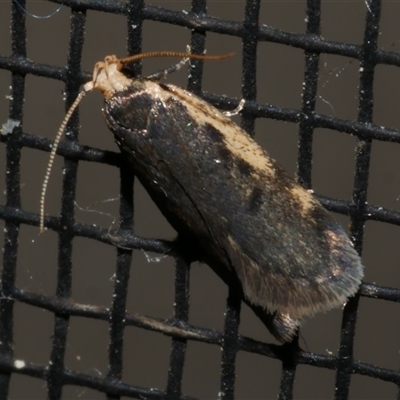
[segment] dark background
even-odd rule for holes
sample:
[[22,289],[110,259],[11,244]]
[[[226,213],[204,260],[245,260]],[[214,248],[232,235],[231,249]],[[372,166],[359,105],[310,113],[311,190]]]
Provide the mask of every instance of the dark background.
[[[397,371],[400,363],[400,341],[399,304],[361,297],[355,344],[355,359]],[[260,43],[258,50],[258,102],[300,110],[304,62],[304,51],[274,43]],[[314,137],[313,188],[317,194],[349,200],[352,196],[356,140],[351,135],[318,128]],[[141,314],[169,318],[173,311],[174,293],[173,259],[134,251],[127,310]],[[83,304],[111,305],[116,252],[113,247],[83,238],[75,238],[72,299]],[[76,220],[114,229],[118,218],[119,174],[116,168],[94,163],[79,162]],[[125,334],[123,381],[130,384],[164,389],[167,378],[171,339],[158,333],[127,326]],[[38,228],[21,224],[17,284],[21,288],[48,295],[54,295],[57,269],[57,234],[50,230],[39,236]],[[345,119],[356,119],[359,75],[358,61],[334,55],[322,55],[317,107],[317,112]],[[29,75],[26,81],[23,131],[53,139],[65,114],[62,82]],[[383,286],[400,287],[400,246],[397,226],[367,221],[363,255],[366,282],[374,282]],[[100,321],[71,317],[66,360],[66,368],[97,376],[105,376],[107,372],[108,323]],[[48,363],[52,340],[54,317],[50,312],[17,302],[15,306],[15,358],[43,365]],[[27,16],[28,58],[36,62],[65,66],[70,26],[70,9],[64,7],[48,20]],[[190,324],[219,330],[223,328],[227,288],[206,265],[195,264],[191,270]],[[368,203],[399,210],[400,182],[400,153],[397,143],[373,141]],[[223,61],[205,63],[203,90],[241,99],[241,42],[239,38],[207,33],[207,54],[218,54],[235,51],[236,57]],[[88,71],[108,54],[126,55],[126,21],[123,17],[88,10],[83,66]],[[183,393],[205,399],[216,399],[220,388],[220,348],[202,343],[189,341],[184,372]],[[276,398],[279,391],[281,361],[239,351],[237,359],[236,398],[241,399]],[[365,1],[322,1],[322,36],[326,39],[356,44],[362,44],[367,6]],[[256,140],[294,176],[297,156],[297,124],[258,118],[256,125]],[[399,129],[400,71],[393,66],[377,66],[375,85],[374,124]],[[301,347],[319,354],[337,354],[340,336],[341,310],[334,310],[306,322],[302,331]],[[101,115],[102,96],[93,92],[82,101],[80,143],[93,147],[118,151]],[[49,154],[24,148],[21,161],[22,207],[27,211],[38,212],[41,187]],[[305,1],[262,1],[260,23],[291,32],[305,33]],[[143,28],[143,51],[164,50],[184,51],[190,42],[190,29],[145,20]],[[334,394],[335,371],[298,365],[293,398],[332,398]],[[136,184],[136,234],[147,237],[173,238],[175,234],[141,187]],[[378,48],[398,52],[400,47],[399,15],[400,2],[383,2]],[[395,398],[397,390],[396,385],[360,375],[352,375],[350,398],[376,399]],[[13,373],[9,399],[46,399],[45,381]],[[265,342],[276,342],[247,306],[243,306],[240,334]],[[245,1],[209,1],[208,14],[225,19],[242,21]],[[46,199],[46,214],[58,215],[60,202],[62,158],[57,157]],[[0,54],[10,55],[10,1],[0,1]],[[10,72],[0,69],[0,125],[7,121]],[[104,394],[86,388],[64,387],[64,399],[104,399]],[[51,14],[59,5],[32,1],[27,6],[29,12],[38,15]],[[179,11],[190,10],[190,1],[154,1],[149,4]],[[171,65],[171,60],[156,59],[144,61],[144,74]],[[5,203],[4,185],[5,166],[0,162],[0,205]],[[170,77],[168,81],[184,87],[186,83],[185,70]],[[347,217],[335,215],[346,228],[349,221]],[[0,143],[0,161],[5,159],[4,145]],[[0,220],[0,236],[3,232],[4,221]]]

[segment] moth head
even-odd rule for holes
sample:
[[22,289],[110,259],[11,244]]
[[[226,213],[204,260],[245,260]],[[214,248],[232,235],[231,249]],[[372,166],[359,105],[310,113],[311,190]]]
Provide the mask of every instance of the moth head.
[[93,71],[92,80],[88,82],[84,85],[84,89],[86,92],[94,89],[99,89],[103,94],[106,100],[110,98],[117,92],[125,89],[131,84],[131,79],[127,78],[121,71],[124,65],[118,57],[114,55],[110,55],[105,57],[104,61],[96,63]]

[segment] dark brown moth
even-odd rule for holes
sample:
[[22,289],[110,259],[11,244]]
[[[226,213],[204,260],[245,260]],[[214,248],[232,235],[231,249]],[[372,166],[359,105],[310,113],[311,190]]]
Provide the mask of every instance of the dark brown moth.
[[[267,317],[269,330],[282,342],[290,341],[303,321],[318,312],[341,306],[357,292],[363,277],[363,268],[360,258],[341,226],[337,224],[311,193],[300,186],[244,131],[225,114],[190,92],[170,84],[163,84],[153,78],[131,78],[124,70],[126,64],[145,55],[125,59],[109,56],[95,66],[92,80],[85,85],[85,90],[98,89],[103,93],[105,101],[103,111],[106,121],[120,148],[134,166],[135,173],[163,214],[182,238],[189,238],[197,243],[201,260],[211,265],[226,282],[240,285],[244,300]],[[184,53],[183,57],[195,57]]]

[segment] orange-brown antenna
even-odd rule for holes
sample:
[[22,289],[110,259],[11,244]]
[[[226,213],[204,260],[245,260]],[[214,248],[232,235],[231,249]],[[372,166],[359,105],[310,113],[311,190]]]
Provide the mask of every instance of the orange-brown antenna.
[[234,52],[226,54],[220,55],[203,55],[180,52],[162,51],[160,52],[150,52],[134,55],[124,58],[118,60],[118,69],[120,70],[125,65],[138,60],[146,58],[164,57],[185,58],[201,60],[219,60],[231,57],[235,54]]

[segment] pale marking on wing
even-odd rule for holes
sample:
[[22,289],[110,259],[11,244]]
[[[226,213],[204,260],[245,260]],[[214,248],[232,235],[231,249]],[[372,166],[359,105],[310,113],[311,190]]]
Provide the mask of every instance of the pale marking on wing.
[[210,124],[222,134],[225,144],[230,152],[238,158],[242,159],[258,171],[272,179],[275,174],[275,167],[266,153],[247,133],[234,123],[230,119],[217,109],[211,105],[183,89],[169,84],[168,87],[169,91],[164,91],[163,94],[166,98],[174,98],[182,102],[185,106],[190,116],[199,124]]
[[299,185],[297,184],[292,184],[294,185],[290,188],[290,192],[294,199],[295,198],[299,202],[302,208],[301,213],[305,216],[317,205],[316,201],[312,194],[311,194],[305,189]]

